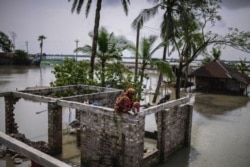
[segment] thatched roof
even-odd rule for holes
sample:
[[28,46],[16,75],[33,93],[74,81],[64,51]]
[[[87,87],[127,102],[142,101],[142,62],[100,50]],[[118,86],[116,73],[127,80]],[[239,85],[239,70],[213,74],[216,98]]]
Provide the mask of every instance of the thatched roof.
[[235,69],[221,61],[215,60],[206,65],[199,68],[190,74],[190,76],[202,77],[217,78],[230,79],[234,79],[238,81],[247,85],[249,85],[250,83],[250,77],[249,77],[246,75],[239,72]]

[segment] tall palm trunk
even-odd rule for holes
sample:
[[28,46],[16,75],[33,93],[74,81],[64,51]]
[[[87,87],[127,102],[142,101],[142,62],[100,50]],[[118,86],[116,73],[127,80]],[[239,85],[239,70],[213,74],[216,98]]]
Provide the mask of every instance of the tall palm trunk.
[[41,38],[40,47],[40,52],[42,56],[43,51],[42,53],[43,45],[43,40]]
[[182,60],[178,60],[181,62],[179,62],[179,66],[177,67],[180,67],[176,69],[176,82],[175,93],[176,99],[179,99],[180,97],[180,93],[181,83],[182,75],[181,77],[182,73],[182,67],[183,69],[182,64]]
[[[161,72],[158,79],[157,87],[156,88],[152,102],[155,103],[157,99],[158,94],[159,95],[161,83],[163,79],[163,76]],[[167,46],[164,46],[163,51],[163,60],[167,60],[166,59]]]
[[[173,12],[173,3],[171,3],[171,0],[167,0],[167,9],[165,15],[164,13],[165,22],[167,22],[168,23],[164,29],[164,25],[162,28],[162,34],[165,41],[169,41],[172,38],[174,38],[174,26],[172,14]],[[153,101],[151,102],[155,103],[158,95],[159,95],[161,83],[163,78],[162,74],[160,73],[157,85],[153,99]],[[166,54],[168,46],[166,45],[163,50],[163,58],[162,58],[165,62],[166,58]]]
[[143,87],[142,89],[144,75],[145,71],[145,69],[147,65],[145,62],[145,60],[143,60],[141,69],[140,80],[140,86],[141,86],[138,92],[138,98],[141,99],[141,95],[142,91]]
[[156,103],[157,97],[159,95],[161,83],[163,79],[163,74],[161,73],[160,72],[157,85],[154,95],[152,102],[152,103]]
[[138,74],[138,59],[139,45],[140,30],[140,23],[138,23],[137,28],[136,44],[136,52],[135,67],[135,75],[134,82],[137,82]]
[[105,73],[104,75],[105,71],[105,67],[106,61],[104,60],[102,60],[101,65],[101,70],[102,68],[101,73],[101,86],[103,86],[104,88],[105,84]]
[[92,53],[90,63],[90,78],[93,79],[94,72],[95,60],[96,53],[97,47],[98,31],[99,28],[100,14],[102,2],[102,0],[98,0],[97,2],[96,9],[95,21],[94,28],[94,34],[92,44]]

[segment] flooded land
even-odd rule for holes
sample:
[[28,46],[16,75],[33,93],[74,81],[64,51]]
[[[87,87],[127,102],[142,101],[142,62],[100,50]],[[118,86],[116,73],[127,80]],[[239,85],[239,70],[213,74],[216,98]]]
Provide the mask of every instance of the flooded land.
[[[166,166],[171,167],[250,167],[250,98],[243,96],[213,94],[197,93],[189,93],[186,95],[190,96],[190,102],[193,106],[192,128],[191,145],[189,148],[183,148],[172,154],[164,164],[158,165],[160,167]],[[7,66],[0,66],[0,92],[19,90],[34,86],[47,86],[55,79],[51,72],[52,67],[29,67]],[[35,141],[43,140],[47,142],[47,131],[48,121],[46,109],[48,105],[41,103],[35,103],[24,100],[19,100],[15,107],[15,119],[19,126],[19,131],[25,134],[28,139]],[[66,108],[63,111],[63,125],[64,129],[63,146],[63,153],[58,158],[73,164],[80,164],[79,154],[80,152],[76,144],[75,135],[70,134],[70,130],[68,124],[75,118],[74,111]],[[26,160],[20,165],[14,165],[10,158],[0,158],[0,166],[13,167],[26,167],[30,166],[30,161]],[[5,132],[5,122],[4,99],[0,97],[0,130]],[[151,131],[155,131],[155,119],[150,117],[146,119],[145,129]],[[151,88],[155,88],[157,79],[156,74],[152,74],[148,83]],[[150,102],[150,98],[145,98],[144,103]],[[171,89],[166,90],[171,93]],[[164,95],[165,90],[161,91]],[[152,143],[148,146],[153,147]]]

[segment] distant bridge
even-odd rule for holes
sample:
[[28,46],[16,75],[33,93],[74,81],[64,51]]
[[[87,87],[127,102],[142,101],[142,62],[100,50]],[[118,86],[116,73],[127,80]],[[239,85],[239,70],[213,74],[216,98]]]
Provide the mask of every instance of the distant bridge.
[[[73,58],[88,59],[86,60],[90,59],[91,56],[89,55],[84,55],[68,54],[48,54],[46,55],[42,55],[42,58],[51,59],[60,59]],[[133,57],[122,57],[124,63],[125,62],[134,62],[135,58]],[[176,65],[179,61],[179,59],[175,58],[167,58],[167,59],[171,64],[175,64],[176,62]],[[224,61],[226,63],[238,63],[241,61],[237,60],[221,60]],[[195,59],[197,60],[192,61],[196,64],[201,62],[203,60],[201,59]],[[250,64],[250,61],[245,61],[246,64]],[[139,61],[140,63],[140,58]]]
[[[54,60],[63,60],[68,58],[78,60],[90,60],[91,55],[87,55],[69,54],[45,54],[41,55],[36,55],[36,56],[33,60],[33,62],[39,62],[40,64],[41,59]],[[0,51],[0,64],[11,64],[13,55],[12,53],[1,53]],[[135,58],[133,57],[122,57],[122,62],[129,66],[129,67],[133,68],[135,60]],[[167,58],[167,61],[169,61],[171,65],[178,65],[179,61],[179,59],[173,58]],[[192,61],[191,66],[197,66],[201,63],[202,59],[199,59]],[[221,60],[224,61],[226,63],[240,63],[240,61],[238,60]],[[250,61],[246,61],[244,62],[248,65],[250,65]],[[138,61],[140,65],[141,59],[138,60]]]

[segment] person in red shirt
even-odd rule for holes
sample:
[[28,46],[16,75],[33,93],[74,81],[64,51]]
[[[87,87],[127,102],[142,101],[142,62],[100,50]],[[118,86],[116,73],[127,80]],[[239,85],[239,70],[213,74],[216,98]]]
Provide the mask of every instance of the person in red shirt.
[[[118,114],[125,113],[130,114],[129,112],[131,109],[134,113],[138,112],[140,106],[139,102],[134,102],[135,94],[135,89],[131,88],[129,88],[119,96],[118,97],[116,100],[114,107],[115,112]],[[137,109],[137,111],[134,110]]]

